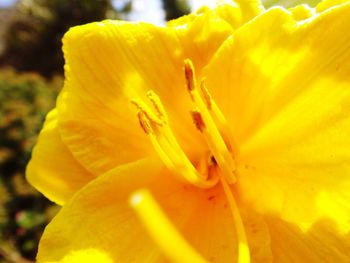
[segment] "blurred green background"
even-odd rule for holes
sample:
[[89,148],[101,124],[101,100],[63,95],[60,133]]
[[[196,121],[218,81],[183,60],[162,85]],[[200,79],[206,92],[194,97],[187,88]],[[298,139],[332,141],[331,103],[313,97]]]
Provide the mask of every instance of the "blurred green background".
[[[50,202],[27,183],[24,176],[25,168],[47,112],[54,107],[56,97],[63,84],[63,58],[61,50],[61,39],[64,33],[72,26],[100,20],[107,18],[120,19],[137,19],[137,14],[141,18],[140,4],[150,4],[146,1],[137,3],[133,1],[87,0],[23,0],[10,5],[0,8],[0,262],[34,262],[38,242],[45,226],[57,212],[59,208]],[[168,19],[174,18],[189,12],[190,8],[186,1],[174,1],[164,0],[159,7],[155,6],[150,8],[158,8],[159,24],[164,16]]]
[[[147,20],[151,22],[161,24],[168,20],[181,16],[205,1],[193,0],[82,0],[0,0],[0,262],[34,262],[38,242],[45,226],[57,212],[60,208],[50,202],[27,183],[24,176],[25,168],[47,112],[54,107],[56,97],[63,84],[63,58],[61,50],[61,39],[64,33],[72,26],[105,19],[106,18],[136,20]],[[278,2],[288,6],[300,3],[298,0]],[[264,5],[276,4],[277,0],[267,0]]]

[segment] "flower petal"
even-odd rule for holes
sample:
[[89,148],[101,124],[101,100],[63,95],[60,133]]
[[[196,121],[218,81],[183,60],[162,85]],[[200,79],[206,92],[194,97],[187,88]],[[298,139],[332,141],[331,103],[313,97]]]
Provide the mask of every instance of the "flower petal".
[[63,207],[59,213],[47,227],[40,242],[37,258],[38,262],[54,261],[58,261],[68,255],[78,251],[83,251],[87,249],[91,249],[99,251],[108,251],[110,258],[115,262],[137,262],[137,258],[144,258],[144,261],[159,257],[159,252],[153,248],[151,240],[142,232],[142,228],[138,223],[127,203],[129,193],[142,186],[155,180],[161,169],[158,164],[148,160],[125,165],[117,168],[108,174],[99,177],[86,186],[80,191]]
[[240,208],[241,217],[242,217],[248,241],[248,246],[249,244],[251,262],[264,263],[273,262],[273,254],[271,250],[271,242],[270,233],[265,218],[250,208],[241,203],[239,208]]
[[27,180],[48,198],[53,201],[61,205],[65,203],[72,195],[76,191],[82,187],[85,184],[94,178],[94,176],[83,168],[74,158],[68,149],[62,142],[57,125],[57,111],[55,108],[47,115],[43,130],[41,131],[38,142],[34,148],[31,159],[28,165],[26,173]]
[[244,22],[248,21],[252,19],[259,14],[264,11],[264,8],[262,4],[262,1],[258,0],[248,0],[250,1],[244,0],[235,0],[235,1],[240,7],[242,11],[242,19]]
[[327,262],[349,262],[350,260],[349,250],[350,244],[350,237],[337,232],[336,228],[330,221],[320,221],[315,224],[306,232],[303,231],[295,225],[283,221],[275,217],[265,217],[265,220],[268,226],[271,237],[271,248],[275,262]]
[[113,263],[113,262],[110,258],[107,252],[102,251],[94,249],[83,249],[85,250],[74,251],[66,256],[61,260],[58,262],[63,263],[82,263],[80,262],[89,263],[97,263],[95,262],[102,263]]
[[322,0],[316,7],[316,11],[318,12],[322,12],[326,10],[335,6],[343,4],[349,2],[349,0]]
[[66,89],[72,83],[68,83],[62,91],[57,102],[57,106],[59,110],[59,126],[63,141],[73,154],[75,159],[85,168],[97,176],[121,164],[136,160],[152,153],[152,148],[149,142],[149,138],[144,134],[138,123],[131,104],[124,107],[120,106],[117,114],[96,103],[89,101],[88,97],[82,98],[74,92]]
[[188,15],[172,20],[167,23],[167,26],[177,28],[175,29],[181,30],[181,26],[182,28],[187,26],[192,27],[195,20],[203,14],[208,15],[207,17],[211,19],[221,19],[229,23],[234,30],[243,24],[256,16],[264,10],[263,4],[259,0],[249,1],[238,1],[224,0],[220,0],[215,2],[215,7],[209,7],[204,5],[197,10],[196,13],[192,13]]
[[[296,22],[291,13],[279,8],[272,9],[239,29],[217,54],[211,65],[206,69],[208,84],[232,124],[236,141],[240,142],[240,155],[236,157],[239,164],[239,181],[240,193],[261,212],[273,212],[279,214],[284,219],[306,227],[321,218],[327,218],[336,223],[341,231],[350,231],[350,194],[350,142],[348,134],[350,130],[350,47],[349,18],[350,4],[343,4],[327,10],[308,19]],[[226,88],[221,90],[214,86]]]
[[193,13],[168,22],[167,26],[175,30],[175,33],[181,44],[186,58],[191,58],[199,75],[201,71],[201,68],[209,62],[212,56],[225,39],[243,24],[261,12],[263,8],[259,1],[241,1],[238,3],[231,1],[217,1],[214,8],[209,8],[204,6],[197,11],[197,13]]
[[220,5],[213,9],[205,8],[201,9],[197,14],[193,14],[168,22],[167,26],[171,29],[173,29],[176,36],[179,40],[181,46],[184,52],[184,57],[191,59],[195,66],[198,74],[200,74],[202,67],[208,63],[212,56],[225,39],[238,27],[241,22],[241,11],[237,6],[225,4],[224,6]]
[[[64,37],[64,48],[66,63],[66,78],[65,87],[58,102],[59,118],[59,124],[63,140],[76,158],[85,167],[96,175],[103,173],[121,164],[136,160],[149,154],[150,144],[140,128],[136,116],[136,110],[130,102],[131,98],[143,96],[147,89],[165,87],[167,73],[171,71],[174,64],[180,64],[175,55],[170,54],[169,50],[178,50],[175,38],[165,30],[146,24],[131,23],[112,21],[106,21],[72,28]],[[162,68],[155,66],[164,60]]]
[[[164,28],[142,23],[133,23],[117,21],[106,21],[72,28],[66,35],[64,39],[64,50],[66,61],[66,81],[64,91],[58,102],[60,132],[65,143],[79,162],[87,169],[97,175],[105,172],[121,164],[136,160],[152,153],[148,138],[143,134],[137,120],[135,107],[130,103],[130,99],[138,98],[145,99],[146,92],[151,89],[159,95],[170,116],[170,125],[177,123],[173,128],[185,150],[201,148],[200,139],[189,135],[188,129],[195,131],[188,109],[191,109],[189,96],[185,87],[185,77],[182,69],[185,55],[190,53],[184,50],[192,45],[182,47],[174,29]],[[198,38],[209,43],[206,47],[206,61],[231,31],[222,28],[222,23],[213,21],[210,26],[200,27],[206,23],[206,19],[198,18],[195,23],[198,30]],[[190,58],[199,61],[194,53]],[[194,31],[186,38],[195,37]]]
[[[163,256],[150,238],[135,213],[128,205],[129,195],[135,190],[147,187],[155,197],[167,215],[192,246],[206,259],[217,262],[223,262],[233,261],[237,256],[237,243],[231,215],[221,186],[210,190],[203,190],[177,182],[163,167],[159,160],[145,160],[122,166],[99,177],[81,190],[66,204],[46,229],[40,243],[38,258],[38,262],[61,260],[64,256],[74,252],[89,249],[109,252],[108,256],[116,262],[164,262]],[[249,242],[254,245],[253,258],[266,259],[266,250],[269,238],[260,221],[254,216],[245,216],[245,220]]]
[[312,17],[315,13],[315,9],[310,7],[309,6],[305,4],[303,4],[287,9],[293,14],[293,18],[296,20],[303,20]]

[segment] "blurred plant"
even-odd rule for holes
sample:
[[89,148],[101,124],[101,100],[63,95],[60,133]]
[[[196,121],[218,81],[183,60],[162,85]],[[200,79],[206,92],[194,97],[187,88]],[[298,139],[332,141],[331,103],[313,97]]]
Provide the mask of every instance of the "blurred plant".
[[34,189],[27,184],[24,177],[25,166],[30,156],[30,153],[46,114],[54,105],[57,94],[62,85],[62,77],[56,77],[49,82],[36,74],[23,74],[17,75],[12,69],[0,70],[0,186],[0,263],[6,257],[7,262],[24,262],[20,255],[32,260],[36,253],[37,244],[44,226],[54,215],[57,208],[44,198]]
[[162,0],[163,4],[163,7],[166,15],[166,19],[167,21],[173,19],[174,19],[187,14],[190,12],[190,8],[188,4],[188,1],[184,0]]
[[63,73],[63,66],[64,62],[61,49],[61,39],[65,32],[72,26],[105,19],[106,17],[115,18],[116,14],[112,7],[111,0],[98,0],[94,1],[78,0],[22,0],[17,4],[18,16],[11,22],[5,35],[5,49],[4,53],[0,59],[3,65],[11,65],[22,71],[36,71],[46,76],[51,76],[55,73]]

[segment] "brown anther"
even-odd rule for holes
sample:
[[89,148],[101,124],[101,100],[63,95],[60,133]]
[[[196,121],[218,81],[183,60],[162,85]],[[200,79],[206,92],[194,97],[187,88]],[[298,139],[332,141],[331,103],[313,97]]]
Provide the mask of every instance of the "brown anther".
[[147,96],[151,102],[153,106],[156,111],[159,118],[164,121],[167,122],[167,115],[165,110],[163,106],[159,97],[151,90],[147,92]]
[[144,112],[140,111],[137,114],[139,122],[140,125],[143,130],[146,134],[148,134],[152,133],[152,129],[151,125]]
[[134,105],[135,105],[139,112],[142,112],[145,118],[146,119],[147,119],[153,123],[158,125],[159,126],[163,126],[163,121],[150,110],[148,106],[141,101],[140,101],[136,99],[133,99],[129,101]]
[[202,117],[199,111],[195,110],[191,111],[192,118],[194,122],[194,123],[199,131],[202,132],[203,132],[206,127]]
[[192,61],[189,59],[185,59],[184,62],[184,69],[186,80],[186,82],[187,88],[190,92],[194,90],[196,86],[195,80],[195,76],[194,67]]

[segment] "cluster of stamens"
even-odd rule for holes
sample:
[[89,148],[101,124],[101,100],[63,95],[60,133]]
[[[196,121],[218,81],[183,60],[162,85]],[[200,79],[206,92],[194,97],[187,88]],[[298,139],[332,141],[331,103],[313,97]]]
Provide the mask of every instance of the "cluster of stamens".
[[[201,80],[200,91],[197,86],[194,68],[191,61],[188,59],[184,61],[184,69],[187,89],[189,93],[194,106],[190,112],[193,120],[197,128],[204,136],[211,154],[211,159],[216,161],[208,162],[206,172],[202,172],[193,165],[179,144],[169,125],[169,119],[159,97],[152,91],[147,92],[147,96],[153,107],[153,110],[145,103],[141,100],[135,99],[131,101],[138,109],[138,117],[140,125],[146,134],[148,134],[154,148],[166,166],[177,175],[181,178],[194,185],[201,188],[210,188],[217,184],[221,175],[229,185],[236,182],[235,171],[235,164],[232,155],[233,143],[229,140],[223,138],[229,138],[229,129],[225,119],[209,92]],[[220,173],[214,172],[209,172],[215,170],[213,166],[218,166]]]
[[[236,231],[238,249],[237,258],[237,263],[250,263],[250,253],[242,219],[230,186],[236,182],[236,167],[233,157],[237,152],[237,148],[230,136],[232,134],[224,116],[216,104],[202,79],[199,89],[197,86],[193,63],[188,59],[183,62],[187,89],[193,103],[191,114],[194,123],[197,128],[204,136],[210,152],[209,158],[205,158],[204,164],[201,158],[196,168],[192,163],[179,144],[169,125],[169,119],[159,97],[152,91],[147,92],[147,96],[152,105],[153,109],[141,100],[137,99],[131,101],[137,107],[139,123],[145,133],[149,135],[152,145],[167,168],[180,178],[200,188],[210,188],[220,182],[230,208]],[[141,190],[131,196],[131,205],[135,210],[149,233],[169,259],[178,263],[186,262],[201,263],[207,262],[183,237],[172,224],[147,190]]]

